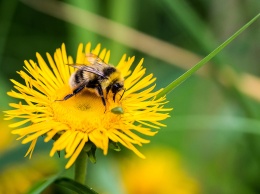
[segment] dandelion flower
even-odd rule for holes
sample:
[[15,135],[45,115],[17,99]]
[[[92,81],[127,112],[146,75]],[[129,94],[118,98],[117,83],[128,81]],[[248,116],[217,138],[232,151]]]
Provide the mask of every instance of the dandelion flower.
[[130,159],[125,159],[121,161],[120,170],[122,187],[126,190],[124,193],[131,194],[149,194],[153,193],[160,194],[197,194],[201,193],[199,182],[187,172],[182,163],[180,155],[172,150],[166,147],[157,147],[144,151],[147,158],[145,161],[134,158]]
[[[171,109],[163,108],[166,101],[165,96],[158,99],[155,96],[162,90],[154,91],[155,85],[155,79],[152,74],[145,76],[145,68],[142,67],[143,60],[141,60],[131,73],[130,68],[134,61],[134,57],[127,58],[125,54],[116,67],[121,73],[124,78],[124,86],[125,90],[124,94],[117,95],[115,100],[113,100],[113,95],[109,93],[106,97],[106,107],[103,105],[100,97],[86,88],[76,95],[65,101],[57,101],[72,93],[69,83],[70,76],[77,70],[66,64],[74,64],[73,60],[71,56],[67,56],[64,43],[54,54],[54,60],[47,52],[48,65],[39,53],[36,53],[38,64],[31,60],[25,62],[24,71],[17,72],[24,80],[24,84],[11,80],[16,90],[8,92],[9,96],[22,100],[18,103],[11,103],[12,110],[6,111],[7,119],[19,118],[20,120],[10,125],[10,127],[15,128],[11,133],[18,134],[23,144],[31,143],[27,153],[25,154],[31,156],[36,144],[38,138],[41,136],[45,137],[44,141],[47,142],[53,139],[54,141],[50,156],[54,156],[55,152],[65,150],[65,157],[70,159],[64,168],[68,168],[73,164],[86,143],[90,142],[96,147],[102,149],[105,156],[108,152],[109,144],[111,142],[119,143],[131,150],[140,157],[144,158],[143,154],[134,146],[149,143],[149,140],[139,136],[138,134],[149,136],[155,135],[160,127],[164,125],[160,122],[169,116],[168,113]],[[100,43],[91,51],[91,44],[87,43],[84,49],[83,43],[79,45],[76,59],[76,64],[87,64],[86,55],[92,53],[102,59],[105,63],[109,63],[110,51],[101,48]],[[124,111],[120,114],[116,114],[116,110],[119,107]]]

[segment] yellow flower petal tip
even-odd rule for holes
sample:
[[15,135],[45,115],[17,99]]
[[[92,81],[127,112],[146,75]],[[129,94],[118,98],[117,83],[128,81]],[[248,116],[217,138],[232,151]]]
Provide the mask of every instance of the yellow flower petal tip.
[[[44,141],[54,140],[51,156],[53,156],[55,152],[64,150],[69,161],[66,166],[67,169],[73,164],[86,143],[91,142],[98,148],[102,149],[104,154],[108,154],[108,146],[110,141],[121,144],[136,153],[139,157],[144,158],[144,155],[137,150],[135,146],[150,142],[140,137],[136,133],[148,136],[153,136],[160,127],[164,126],[160,122],[168,117],[169,108],[163,108],[166,101],[165,97],[156,100],[156,96],[161,90],[154,91],[155,83],[155,79],[152,74],[145,76],[146,69],[143,66],[143,58],[131,72],[130,70],[135,58],[124,55],[118,64],[110,72],[106,74],[103,66],[108,64],[110,52],[105,49],[101,49],[100,43],[92,50],[90,42],[84,48],[83,43],[79,45],[76,58],[74,65],[72,58],[67,56],[65,44],[62,44],[61,48],[56,50],[53,58],[47,52],[47,63],[39,53],[36,54],[37,59],[37,63],[31,60],[25,62],[24,70],[18,73],[24,81],[24,84],[11,79],[15,89],[7,93],[10,96],[22,100],[19,104],[11,103],[12,110],[6,111],[6,116],[11,119],[18,118],[21,120],[10,125],[14,128],[13,133],[18,135],[23,139],[22,143],[27,143],[31,142],[30,152],[33,152],[37,138],[41,136],[45,136]],[[93,81],[96,85],[86,85],[84,81],[82,89],[77,85],[79,77],[74,76],[83,65],[86,70],[84,79],[88,82]],[[69,95],[77,90],[82,90],[75,95]],[[120,79],[120,84],[114,84],[119,82]]]

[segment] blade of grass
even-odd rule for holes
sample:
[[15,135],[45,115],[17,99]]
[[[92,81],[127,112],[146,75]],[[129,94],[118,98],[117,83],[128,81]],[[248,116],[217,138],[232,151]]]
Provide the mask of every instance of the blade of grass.
[[57,175],[54,175],[46,180],[43,180],[35,184],[27,193],[30,194],[39,194],[41,193],[55,181],[63,172],[62,170],[61,172],[56,174]]
[[221,51],[231,42],[246,29],[254,22],[259,18],[260,14],[258,14],[235,33],[223,43],[204,58],[190,69],[183,74],[167,86],[166,87],[162,92],[157,95],[157,98],[159,98],[169,93],[193,74],[204,65],[209,61]]
[[61,178],[57,180],[56,179],[55,184],[56,184],[60,186],[62,186],[71,190],[75,191],[76,193],[83,194],[99,194],[91,188],[81,184],[71,179],[67,178]]

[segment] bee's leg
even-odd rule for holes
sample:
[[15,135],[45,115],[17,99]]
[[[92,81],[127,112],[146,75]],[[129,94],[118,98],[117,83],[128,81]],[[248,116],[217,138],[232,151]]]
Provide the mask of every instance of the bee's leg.
[[115,98],[116,94],[115,92],[113,96],[113,100],[115,103]]
[[64,101],[72,97],[84,89],[85,85],[83,85],[79,87],[74,90],[73,89],[73,93],[67,95],[61,100],[55,100],[58,101]]
[[66,95],[63,99],[59,100],[54,100],[57,101],[64,101],[72,97],[73,96],[75,95],[73,93],[71,94]]
[[99,84],[97,87],[98,94],[99,94],[102,100],[103,105],[106,107],[106,103],[103,92],[101,85]]
[[111,85],[109,85],[106,89],[106,99],[108,99],[108,95],[110,90],[111,90]]
[[69,94],[64,97],[62,101],[64,101],[72,97],[73,96],[75,95],[72,93],[73,94]]

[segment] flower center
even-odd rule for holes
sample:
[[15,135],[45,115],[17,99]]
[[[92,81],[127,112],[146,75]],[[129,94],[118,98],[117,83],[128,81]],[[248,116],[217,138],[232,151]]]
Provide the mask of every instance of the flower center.
[[[55,120],[63,123],[68,125],[71,129],[78,130],[84,132],[90,132],[95,129],[100,128],[107,128],[114,122],[121,118],[117,115],[110,112],[110,110],[119,105],[109,98],[111,97],[110,94],[106,100],[106,108],[102,102],[101,97],[92,92],[87,89],[82,89],[84,90],[68,99],[63,101],[57,101],[53,102],[52,106],[54,118]],[[57,96],[56,99],[62,99],[71,92],[68,86],[67,86],[56,93]]]

